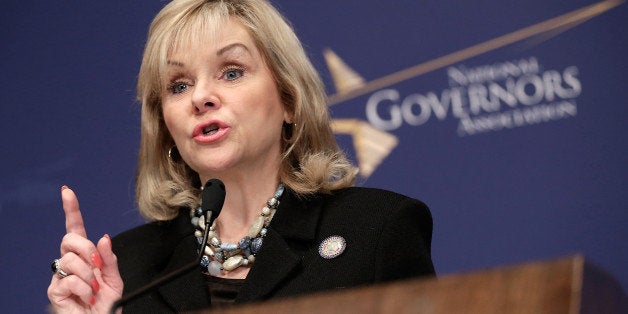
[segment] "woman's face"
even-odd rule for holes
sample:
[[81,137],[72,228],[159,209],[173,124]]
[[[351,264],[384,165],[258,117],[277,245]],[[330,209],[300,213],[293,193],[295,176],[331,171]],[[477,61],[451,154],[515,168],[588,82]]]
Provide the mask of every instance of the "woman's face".
[[183,47],[168,57],[167,81],[162,96],[163,116],[168,129],[184,161],[199,174],[202,181],[225,173],[238,174],[252,174],[264,169],[277,170],[281,159],[281,148],[280,141],[283,121],[290,119],[281,102],[277,87],[271,72],[246,29],[234,19],[229,19],[215,38]]

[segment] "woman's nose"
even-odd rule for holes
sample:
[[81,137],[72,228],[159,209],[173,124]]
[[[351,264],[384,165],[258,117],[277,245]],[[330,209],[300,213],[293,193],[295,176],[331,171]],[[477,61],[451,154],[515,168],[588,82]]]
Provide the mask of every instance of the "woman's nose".
[[200,102],[196,104],[195,105],[195,111],[200,113],[205,111],[215,106],[214,102],[208,101],[204,103]]
[[208,110],[217,108],[219,104],[219,100],[215,92],[209,84],[204,83],[198,84],[195,87],[194,93],[192,97],[193,106],[195,107],[195,112],[202,113]]

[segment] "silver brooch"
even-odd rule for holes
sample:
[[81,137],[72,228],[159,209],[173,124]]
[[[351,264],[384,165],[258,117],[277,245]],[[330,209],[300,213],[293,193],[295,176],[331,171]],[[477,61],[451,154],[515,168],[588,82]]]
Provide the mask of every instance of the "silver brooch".
[[346,242],[344,238],[340,236],[334,235],[336,236],[331,236],[327,238],[320,244],[319,248],[319,252],[320,256],[326,259],[331,259],[336,257],[342,254],[346,247]]

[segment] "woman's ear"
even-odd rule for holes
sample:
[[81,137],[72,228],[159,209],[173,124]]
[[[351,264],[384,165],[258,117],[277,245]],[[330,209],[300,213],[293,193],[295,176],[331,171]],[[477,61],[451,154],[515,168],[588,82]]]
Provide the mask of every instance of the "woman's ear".
[[288,124],[292,124],[293,122],[293,114],[287,110],[285,108],[284,110],[284,122]]

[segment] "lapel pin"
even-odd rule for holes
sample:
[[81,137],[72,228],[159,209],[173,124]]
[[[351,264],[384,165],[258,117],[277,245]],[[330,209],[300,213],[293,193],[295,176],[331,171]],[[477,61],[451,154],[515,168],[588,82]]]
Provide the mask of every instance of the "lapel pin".
[[320,256],[326,259],[331,259],[336,257],[342,254],[346,247],[346,243],[345,239],[341,236],[334,235],[327,238],[319,245],[319,252]]

